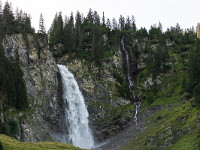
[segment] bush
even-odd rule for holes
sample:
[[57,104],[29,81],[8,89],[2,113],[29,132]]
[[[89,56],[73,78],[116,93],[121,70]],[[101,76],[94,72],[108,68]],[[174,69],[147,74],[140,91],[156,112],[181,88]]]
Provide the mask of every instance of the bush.
[[131,97],[131,91],[127,82],[126,83],[126,79],[118,73],[114,71],[113,74],[113,76],[118,80],[116,81],[120,84],[118,85],[117,86],[119,95],[124,98],[129,99],[131,99],[132,95]]
[[18,123],[14,120],[12,119],[7,122],[2,123],[0,120],[0,134],[3,134],[14,137],[16,136],[16,133],[17,135],[19,131],[18,128]]
[[18,134],[19,129],[18,131],[18,125],[16,121],[12,119],[13,120],[9,120],[8,124],[10,128],[10,132],[11,136],[16,136],[14,135]]
[[153,92],[151,90],[147,90],[146,93],[146,100],[148,104],[152,104],[154,100]]
[[2,123],[4,124],[0,124],[2,125],[1,128],[1,132],[0,133],[3,134],[11,136],[10,135],[10,128],[6,123]]

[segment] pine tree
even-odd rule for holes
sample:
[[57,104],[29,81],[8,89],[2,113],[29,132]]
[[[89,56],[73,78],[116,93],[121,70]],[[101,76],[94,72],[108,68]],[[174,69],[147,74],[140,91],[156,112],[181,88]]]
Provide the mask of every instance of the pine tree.
[[115,18],[113,18],[112,21],[112,26],[113,30],[115,30],[119,27],[118,26],[117,22]]
[[177,22],[176,27],[176,32],[179,36],[181,32],[181,28],[179,24]]
[[120,14],[119,22],[119,26],[121,31],[124,31],[125,27],[125,20],[123,16],[121,15]]
[[159,24],[158,27],[161,31],[162,33],[162,27],[163,29],[162,24],[159,20]]
[[96,11],[95,10],[93,15],[94,21],[95,26],[96,25],[100,25],[100,17]]
[[75,50],[74,34],[74,17],[72,12],[71,15],[69,19],[64,21],[66,22],[65,24],[63,32],[64,32],[64,45],[65,49],[64,47],[65,52],[71,52]]
[[89,23],[93,24],[94,20],[94,15],[92,9],[90,8],[86,19],[88,23]]
[[107,28],[111,29],[111,23],[109,19],[107,19],[106,26]]
[[49,42],[50,46],[55,45],[53,44],[57,44],[56,33],[57,35],[56,30],[57,26],[57,22],[58,18],[57,13],[56,13],[55,17],[51,26],[48,32],[50,33],[48,33],[50,37],[49,38]]
[[4,7],[3,12],[2,20],[4,24],[4,28],[5,26],[4,31],[8,34],[9,34],[13,33],[14,29],[14,24],[15,26],[14,21],[14,17],[11,6],[8,2],[6,2]]
[[63,25],[62,12],[59,12],[58,18],[57,19],[57,23],[55,29],[55,31],[54,31],[56,34],[55,40],[56,38],[58,43],[63,43],[64,39],[63,38]]
[[44,25],[44,21],[42,13],[40,14],[39,25],[39,31],[37,31],[41,34],[45,34],[46,33]]
[[133,32],[136,32],[136,27],[135,20],[134,16],[132,16],[131,23],[131,25]]
[[82,24],[81,15],[79,11],[77,11],[76,16],[75,20],[76,18],[75,28],[75,38],[74,36],[75,42],[75,49],[79,52],[81,48],[82,39],[81,26]]
[[130,30],[131,28],[131,21],[129,17],[129,15],[126,20],[125,26],[125,30]]
[[105,24],[105,18],[104,13],[103,11],[102,23],[104,26]]
[[120,31],[119,31],[117,22],[115,18],[113,18],[112,21],[112,33],[111,40],[113,44],[114,49],[115,48],[119,48],[120,40]]
[[104,57],[104,42],[102,33],[102,29],[101,26],[96,27],[94,28],[93,39],[93,50],[92,48],[93,57],[94,61],[99,65],[101,65],[102,62]]
[[34,31],[31,26],[31,19],[30,15],[25,14],[25,16],[24,29],[25,33],[33,33]]

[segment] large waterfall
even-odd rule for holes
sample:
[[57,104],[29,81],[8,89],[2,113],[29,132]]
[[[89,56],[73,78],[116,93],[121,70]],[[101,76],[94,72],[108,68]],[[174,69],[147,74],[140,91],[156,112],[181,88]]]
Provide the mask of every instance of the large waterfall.
[[92,148],[94,144],[94,140],[90,129],[88,123],[88,119],[89,115],[87,109],[86,105],[85,107],[84,99],[81,92],[80,91],[77,83],[72,73],[66,67],[62,65],[58,65],[58,67],[60,71],[62,79],[63,93],[63,98],[66,104],[65,112],[67,117],[66,118],[66,123],[68,124],[69,138],[73,145],[81,148],[90,149]]
[[[125,50],[124,39],[124,35],[121,40],[122,50],[124,51],[125,55],[126,62],[127,72],[127,76],[129,84],[129,87],[132,91],[134,101],[136,98],[136,97],[133,87],[134,85],[132,79],[131,81],[130,71],[129,56],[129,55],[126,49]],[[137,116],[139,109],[139,108],[141,104],[140,102],[136,102],[135,100],[135,111],[136,109],[134,117],[136,124],[137,126]],[[140,95],[138,95],[139,100],[140,99]]]

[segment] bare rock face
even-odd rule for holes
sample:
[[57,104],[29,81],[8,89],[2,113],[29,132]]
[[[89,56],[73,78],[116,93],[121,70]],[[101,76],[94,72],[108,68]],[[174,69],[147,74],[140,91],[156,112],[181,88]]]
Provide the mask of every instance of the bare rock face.
[[97,67],[94,62],[89,62],[83,59],[70,59],[68,55],[63,57],[58,60],[58,63],[62,64],[69,68],[69,69],[74,75],[84,96],[87,106],[88,106],[89,118],[95,137],[95,140],[98,141],[104,140],[113,136],[118,132],[122,130],[133,117],[133,107],[131,107],[130,100],[120,97],[118,91],[118,82],[112,73],[116,72],[122,76],[124,76],[122,70],[123,64],[122,55],[120,51],[118,51],[111,56],[107,63],[103,63],[103,68]]
[[[64,104],[62,100],[62,91],[61,76],[59,72],[55,61],[47,45],[47,40],[41,37],[37,38],[32,35],[23,36],[22,34],[16,34],[14,35],[6,36],[3,42],[4,51],[7,58],[11,60],[16,58],[18,53],[21,68],[24,73],[23,77],[25,81],[30,105],[30,109],[26,113],[24,112],[17,113],[15,118],[20,124],[20,133],[18,137],[21,141],[31,142],[51,140],[55,141],[66,142],[67,140],[67,127],[65,122],[66,118],[64,111]],[[125,77],[123,73],[123,61],[121,52],[117,51],[110,57],[108,61],[103,63],[104,68],[97,67],[95,64],[82,59],[71,59],[67,55],[57,60],[60,63],[67,66],[74,75],[85,98],[88,109],[90,115],[89,119],[97,141],[103,140],[113,136],[127,126],[127,125],[133,117],[134,106],[130,104],[130,101],[120,96],[119,92],[120,84],[114,76],[116,74],[121,77]],[[59,49],[61,45],[58,45],[55,49]]]
[[21,132],[19,136],[21,141],[32,142],[50,140],[65,142],[67,133],[66,134],[66,129],[64,115],[64,105],[62,99],[62,94],[60,76],[56,63],[51,53],[48,48],[47,43],[47,39],[43,38],[36,39],[33,35],[28,35],[24,37],[20,34],[13,34],[15,35],[6,36],[3,42],[4,51],[8,59],[15,59],[18,52],[20,62],[20,66],[24,74],[23,78],[24,78],[26,84],[28,97],[30,106],[30,110],[26,113],[22,113],[18,114],[18,118],[20,123]]

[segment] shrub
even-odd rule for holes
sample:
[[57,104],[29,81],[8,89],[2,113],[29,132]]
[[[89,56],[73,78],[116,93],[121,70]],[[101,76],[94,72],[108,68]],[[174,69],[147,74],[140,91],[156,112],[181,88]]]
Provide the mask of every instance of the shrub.
[[18,125],[16,121],[12,119],[13,120],[9,120],[8,124],[10,128],[10,132],[11,136],[16,136],[14,135],[18,134]]
[[154,100],[153,92],[151,90],[147,90],[146,93],[146,100],[148,104],[152,104]]

